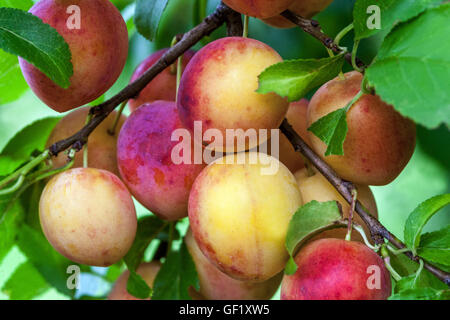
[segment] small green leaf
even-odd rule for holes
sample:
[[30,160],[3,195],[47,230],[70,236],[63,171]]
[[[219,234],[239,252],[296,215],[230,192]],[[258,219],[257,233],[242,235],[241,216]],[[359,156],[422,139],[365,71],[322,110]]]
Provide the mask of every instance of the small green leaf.
[[422,234],[417,252],[419,256],[433,263],[447,266],[447,271],[450,264],[450,225],[442,229],[434,232]]
[[347,109],[345,107],[334,111],[321,118],[312,124],[307,130],[312,132],[327,145],[327,149],[324,156],[333,155],[344,155],[343,145],[348,131],[348,128],[346,118]]
[[12,202],[11,196],[6,196],[0,197],[0,263],[6,255],[8,253],[15,243],[18,232],[19,234],[20,227],[23,222],[24,218],[24,211],[23,207],[20,202],[16,201]]
[[153,41],[157,34],[158,29],[161,18],[165,9],[166,9],[169,0],[155,0],[151,1],[145,0],[137,0],[135,12],[135,24],[139,33],[149,40]]
[[418,288],[416,289],[409,289],[393,295],[388,300],[450,300],[450,290],[437,290],[430,288]]
[[8,8],[0,8],[0,48],[9,53],[20,56],[27,60],[38,68],[57,84],[66,89],[70,84],[69,80],[73,73],[73,67],[71,61],[71,53],[68,45],[62,36],[54,29],[37,17],[29,13],[18,9]]
[[303,59],[286,61],[270,66],[259,75],[259,87],[256,92],[263,94],[274,92],[282,97],[287,97],[290,102],[299,100],[305,96],[312,89],[321,85],[337,76],[341,70],[344,62],[344,54],[321,59]]
[[195,289],[199,290],[199,281],[195,265],[190,255],[184,242],[183,243],[178,251],[171,251],[165,261],[156,277],[153,288],[153,293],[152,300],[192,300],[188,293],[188,288],[192,286]]
[[129,293],[135,297],[141,299],[146,299],[150,297],[152,292],[152,290],[147,284],[141,276],[134,271],[130,270],[130,274],[127,283],[127,289],[128,293]]
[[409,216],[405,224],[404,235],[405,243],[407,247],[411,249],[414,254],[416,254],[416,250],[419,245],[421,236],[421,232],[423,228],[430,218],[437,212],[442,208],[450,203],[450,194],[444,194],[429,199],[421,203]]
[[11,300],[29,300],[43,293],[49,289],[49,285],[32,264],[28,262],[25,262],[19,266],[10,277],[3,287],[1,291],[8,295]]
[[134,270],[138,267],[141,262],[144,255],[146,249],[149,245],[151,241],[157,237],[159,233],[163,230],[167,223],[158,218],[154,216],[148,216],[141,218],[138,222],[138,226],[136,236],[133,245],[124,258],[125,263],[126,263],[129,270]]
[[[416,16],[432,5],[440,4],[443,0],[385,0],[381,1],[365,0],[357,0],[354,6],[353,13],[354,20],[355,38],[356,40],[369,37],[383,30],[388,31],[392,29],[397,23],[406,21]],[[372,27],[369,29],[367,24],[371,25],[375,24],[371,17],[375,17],[374,4],[379,8],[379,15],[380,23],[379,28]],[[371,9],[368,14],[369,7]]]
[[4,148],[0,154],[0,175],[6,175],[10,173],[23,163],[29,160],[33,151],[38,150],[43,150],[51,132],[60,119],[59,117],[51,117],[39,120],[27,126],[16,134],[8,143]]
[[366,76],[371,86],[375,87],[377,93],[383,101],[390,104],[403,115],[430,129],[436,127],[441,123],[450,124],[450,84],[448,73],[450,66],[450,41],[444,41],[450,33],[450,3],[446,3],[437,8],[430,9],[411,21],[399,25],[386,37],[373,64],[366,71]]
[[[292,218],[289,224],[286,240],[286,248],[292,258],[295,254],[295,251],[302,242],[323,231],[329,229],[344,226],[338,221],[342,219],[342,215],[336,201],[322,202],[312,201],[299,208]],[[288,270],[290,274],[294,271],[291,263]]]

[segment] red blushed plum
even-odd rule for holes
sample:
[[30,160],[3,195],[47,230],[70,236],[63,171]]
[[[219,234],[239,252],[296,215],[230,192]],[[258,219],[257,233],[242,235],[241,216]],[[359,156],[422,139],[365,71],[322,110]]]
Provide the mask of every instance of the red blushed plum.
[[241,281],[232,278],[228,276],[215,267],[203,254],[200,250],[192,234],[190,229],[184,238],[188,249],[194,261],[199,278],[200,286],[200,291],[198,292],[191,290],[191,296],[195,299],[222,300],[266,300],[271,298],[277,290],[280,284],[282,277],[282,273],[266,281],[257,283],[253,282]]
[[[129,103],[129,107],[132,113],[138,107],[143,104],[153,102],[159,100],[172,101],[176,101],[176,69],[173,73],[170,66],[168,67],[154,78],[139,94],[135,99],[130,99]],[[134,82],[140,77],[162,57],[166,53],[168,49],[162,49],[152,54],[139,65],[133,75],[130,82]],[[182,68],[184,69],[195,53],[194,51],[190,50],[183,55]]]
[[[46,23],[55,28],[68,44],[72,55],[73,74],[70,80],[70,86],[66,89],[61,88],[35,67],[19,57],[20,66],[27,82],[35,94],[50,107],[59,112],[64,112],[83,105],[96,99],[109,89],[121,74],[128,55],[128,34],[126,25],[120,13],[110,1],[106,0],[41,0],[30,9],[30,13],[40,18]],[[72,14],[66,12],[70,5],[77,5],[80,9],[80,28],[68,29],[67,22]]]
[[[311,18],[325,9],[334,1],[332,0],[295,0],[288,9],[294,13],[302,17],[309,19]],[[280,15],[266,19],[263,19],[264,22],[274,27],[281,28],[290,28],[298,26]]]
[[258,18],[267,18],[272,17],[282,12],[288,8],[292,4],[294,0],[230,0],[224,0],[223,2],[233,9],[243,14]]
[[134,241],[137,227],[137,220],[133,200],[127,188],[119,178],[108,171],[89,168],[74,168],[66,171],[55,176],[48,182],[41,195],[39,206],[39,215],[42,229],[47,239],[56,250],[69,259],[77,263],[96,266],[108,266],[117,262],[125,256]]
[[339,239],[323,239],[311,242],[301,249],[294,259],[298,267],[295,274],[289,276],[285,275],[282,282],[281,295],[281,300],[385,300],[391,295],[391,284],[390,275],[381,258],[373,251],[363,244]]
[[[214,142],[214,147],[208,147],[217,151],[241,151],[252,148],[266,141],[270,134],[270,129],[277,129],[285,117],[289,105],[286,99],[282,98],[274,93],[262,94],[257,93],[258,83],[258,76],[268,67],[283,60],[278,53],[262,42],[251,39],[239,37],[227,37],[212,42],[196,53],[186,68],[181,80],[178,97],[178,108],[181,120],[184,126],[192,132],[196,121],[201,124],[203,132],[211,129],[219,132],[222,136],[224,144],[226,140],[234,144],[225,146],[216,140],[210,141],[201,141],[206,145]],[[247,141],[245,132],[252,128],[259,141]],[[260,129],[266,130],[267,136],[259,136]],[[234,130],[230,136],[229,129]]]
[[161,218],[167,220],[176,220],[187,216],[187,208],[189,193],[194,180],[203,168],[204,164],[194,164],[194,146],[190,142],[191,156],[186,162],[178,164],[174,163],[172,157],[173,148],[181,143],[177,140],[172,142],[171,137],[174,130],[183,128],[179,119],[175,102],[157,101],[150,104],[144,104],[131,114],[123,126],[118,139],[117,155],[119,169],[123,180],[135,198],[148,209]]
[[[363,94],[356,102],[347,113],[348,130],[343,147],[344,152],[343,156],[334,155],[330,156],[324,156],[327,146],[310,131],[309,135],[311,146],[343,179],[364,185],[386,185],[395,179],[408,163],[414,151],[416,131],[414,122],[404,117],[390,105],[382,101],[379,96],[370,94]],[[345,79],[336,78],[323,85],[314,95],[309,104],[307,117],[308,121],[308,127],[331,112],[344,107],[355,97],[360,90],[363,74],[354,71],[345,74]]]

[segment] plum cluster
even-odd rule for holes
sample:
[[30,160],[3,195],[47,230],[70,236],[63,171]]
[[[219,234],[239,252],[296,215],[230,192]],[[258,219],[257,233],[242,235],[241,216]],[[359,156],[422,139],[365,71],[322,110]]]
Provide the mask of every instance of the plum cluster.
[[[40,221],[46,237],[56,250],[73,261],[87,265],[108,266],[122,259],[131,246],[136,234],[137,220],[132,197],[161,219],[173,221],[188,217],[191,226],[184,239],[196,266],[200,282],[200,291],[191,291],[192,297],[198,299],[269,299],[282,282],[281,299],[387,299],[391,290],[390,278],[381,258],[366,246],[358,234],[352,234],[353,241],[344,241],[345,231],[340,229],[326,231],[314,237],[296,254],[297,272],[290,276],[282,274],[289,257],[285,241],[290,220],[299,207],[311,201],[339,201],[346,216],[351,209],[323,175],[308,167],[286,137],[261,136],[259,132],[277,129],[286,117],[296,132],[342,177],[356,184],[359,201],[377,218],[377,207],[369,185],[385,185],[397,177],[409,161],[415,146],[415,125],[374,94],[364,94],[347,113],[348,130],[343,156],[323,156],[327,145],[306,129],[315,121],[350,102],[360,89],[363,76],[355,71],[325,83],[311,99],[290,103],[274,93],[256,94],[259,73],[282,59],[276,51],[260,41],[238,37],[227,37],[212,42],[197,52],[187,51],[182,58],[183,73],[176,97],[176,74],[172,66],[160,73],[128,104],[132,115],[119,117],[116,135],[108,132],[118,115],[112,114],[89,136],[87,168],[83,167],[82,153],[76,154],[74,168],[54,176],[45,187],[40,200]],[[61,18],[65,16],[65,1],[41,0],[30,11],[57,29],[69,44],[74,70],[69,89],[59,88],[32,65],[21,60],[22,70],[33,91],[50,107],[60,112],[75,109],[63,118],[51,134],[48,145],[75,133],[86,121],[88,109],[79,107],[103,94],[115,81],[121,72],[127,56],[128,42],[125,23],[116,8],[107,0],[70,0],[79,5],[85,17],[80,30],[68,30]],[[279,14],[288,9],[307,18],[324,9],[331,1],[223,0],[227,5],[244,14],[264,19],[268,23],[285,28],[291,25]],[[195,123],[226,136],[229,129],[235,132],[231,146],[218,145],[211,136],[195,135]],[[134,299],[125,289],[129,274],[124,272],[109,295],[109,299]],[[143,263],[137,271],[151,287],[160,266],[159,262]],[[165,49],[148,56],[136,70],[130,81],[136,80],[164,54]],[[372,266],[378,267],[381,276],[378,287],[369,289],[367,269]],[[263,143],[279,145],[279,156],[254,150]],[[195,157],[198,149],[218,155],[212,163]],[[188,133],[182,147],[173,134],[177,129]],[[247,129],[259,133],[256,145],[246,140]],[[54,158],[55,168],[64,165],[65,155]],[[185,160],[181,163],[174,161],[174,153]],[[355,221],[364,225],[358,216]],[[238,141],[245,141],[239,148]]]

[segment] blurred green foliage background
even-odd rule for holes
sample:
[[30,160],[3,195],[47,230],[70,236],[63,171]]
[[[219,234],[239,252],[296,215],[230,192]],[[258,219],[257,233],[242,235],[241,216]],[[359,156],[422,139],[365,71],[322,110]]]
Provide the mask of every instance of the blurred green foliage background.
[[[381,222],[398,237],[402,239],[405,220],[410,212],[421,202],[435,195],[450,192],[450,173],[449,169],[450,159],[450,133],[447,127],[442,126],[433,130],[428,130],[418,125],[417,132],[417,146],[412,159],[400,176],[391,185],[380,187],[372,187],[377,202]],[[194,12],[196,0],[171,0],[160,25],[157,39],[151,43],[135,32],[131,32],[129,58],[124,71],[117,83],[106,93],[106,98],[115,94],[127,84],[135,67],[152,52],[158,49],[169,46],[174,35],[186,32],[197,23]],[[297,28],[286,30],[272,28],[255,19],[250,18],[249,36],[267,43],[280,53],[284,59],[327,57],[327,53],[321,43]],[[0,150],[22,128],[38,119],[59,115],[41,102],[29,89],[18,101],[0,106]],[[333,37],[352,21],[353,0],[335,0],[329,8],[314,18],[320,22],[324,32]],[[13,249],[0,265],[0,289],[18,264],[23,262],[24,258],[18,249]],[[358,56],[368,64],[374,58],[384,36],[380,34],[375,37],[363,40],[360,45]],[[447,207],[432,218],[424,231],[432,231],[450,223],[450,208]],[[122,9],[125,19],[130,19],[133,14],[133,0],[115,0],[114,2]],[[221,28],[194,48],[198,49],[208,41],[225,36],[225,28]],[[51,289],[39,298],[64,298],[55,291]],[[219,2],[218,0],[208,0],[208,13],[212,12]],[[351,32],[340,45],[352,47]],[[0,292],[0,300],[7,297]],[[346,65],[346,71],[351,68]]]

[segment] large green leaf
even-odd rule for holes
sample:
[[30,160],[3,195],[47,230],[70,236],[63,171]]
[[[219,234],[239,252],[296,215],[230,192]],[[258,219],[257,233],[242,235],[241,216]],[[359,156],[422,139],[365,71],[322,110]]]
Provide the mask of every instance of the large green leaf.
[[167,257],[159,272],[158,273],[154,282],[152,300],[192,300],[188,293],[188,288],[191,286],[198,290],[199,288],[199,281],[195,265],[190,255],[184,242],[183,242],[178,251],[171,251]]
[[156,36],[161,18],[165,9],[166,9],[169,0],[154,0],[150,1],[146,0],[137,0],[135,12],[135,24],[139,33],[152,42]]
[[414,254],[416,254],[416,250],[419,245],[421,237],[421,233],[425,225],[433,215],[445,206],[450,204],[450,194],[444,194],[429,199],[421,203],[409,216],[405,224],[404,237],[406,246],[411,249]]
[[314,200],[306,204],[299,208],[290,221],[286,238],[286,248],[290,255],[290,259],[285,271],[288,274],[294,274],[297,268],[293,260],[296,250],[301,243],[318,233],[331,228],[341,227],[342,226],[338,221],[342,219],[342,214],[340,211],[336,201],[320,202]]
[[70,84],[69,80],[73,73],[73,67],[71,61],[71,53],[69,47],[62,36],[54,29],[37,17],[29,13],[18,9],[8,8],[0,8],[0,48],[9,53],[20,56],[27,60],[38,68],[57,84],[66,89]]
[[58,291],[69,296],[73,296],[75,292],[67,288],[67,279],[68,277],[66,273],[68,266],[75,264],[58,253],[49,243],[42,233],[26,225],[23,225],[20,230],[17,241],[19,248],[47,282]]
[[448,270],[450,266],[450,224],[444,228],[440,230],[429,233],[426,233],[421,236],[419,247],[417,248],[417,252],[420,257],[422,257],[428,261],[442,265],[446,265]]
[[415,289],[409,289],[393,295],[388,300],[450,300],[450,290],[437,290],[430,288],[417,288]]
[[303,59],[286,61],[270,66],[259,75],[259,87],[257,92],[264,94],[274,92],[283,97],[287,97],[289,101],[296,101],[301,99],[311,90],[316,87],[321,85],[337,76],[341,70],[344,62],[344,55],[342,54],[336,56],[322,59]]
[[[441,3],[443,0],[385,0],[381,1],[365,0],[357,0],[354,6],[353,12],[355,35],[355,39],[361,39],[372,36],[382,30],[387,31],[393,28],[397,23],[406,21],[411,18],[415,17],[429,7]],[[379,28],[368,28],[368,23],[369,21],[371,26],[374,22],[369,18],[378,12],[375,12],[373,6],[376,5],[379,9]]]
[[441,122],[450,125],[450,83],[447,72],[450,68],[450,41],[445,41],[450,33],[450,3],[446,3],[437,8],[431,9],[409,22],[403,23],[394,29],[385,39],[373,65],[366,70],[366,75],[371,85],[375,87],[377,93],[386,102],[393,105],[400,113],[429,128],[437,127]]
[[0,104],[4,104],[13,101],[17,99],[29,88],[22,74],[19,66],[18,59],[16,56],[9,54],[3,51],[0,51]]
[[19,266],[10,277],[1,290],[8,295],[11,300],[29,300],[43,293],[49,289],[49,285],[41,275],[32,264],[28,262],[25,262]]
[[22,10],[27,11],[32,7],[33,3],[33,1],[31,0],[0,0],[0,7],[4,7],[21,9]]

